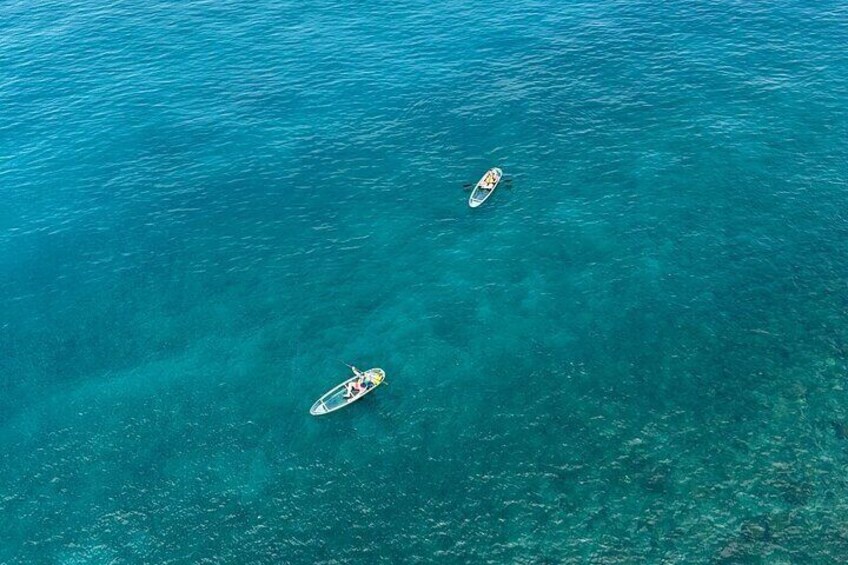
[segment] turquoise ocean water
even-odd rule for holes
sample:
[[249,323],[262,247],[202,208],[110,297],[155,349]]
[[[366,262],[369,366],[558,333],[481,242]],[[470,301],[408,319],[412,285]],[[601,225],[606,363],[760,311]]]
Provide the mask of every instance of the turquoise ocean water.
[[[848,57],[848,9],[843,2],[414,1],[410,2],[136,2],[11,0],[0,12],[0,563],[446,562],[535,563],[820,563],[848,561]],[[348,374],[340,361],[386,369],[389,384],[354,406],[323,419],[308,416],[313,400]],[[462,186],[497,164],[512,178],[481,209],[469,210]]]

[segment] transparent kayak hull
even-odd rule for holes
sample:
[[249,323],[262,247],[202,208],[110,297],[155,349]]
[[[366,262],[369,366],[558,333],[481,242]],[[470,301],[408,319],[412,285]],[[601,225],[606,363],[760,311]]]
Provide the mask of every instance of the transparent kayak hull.
[[[469,198],[469,206],[475,208],[483,204],[494,191],[497,187],[503,175],[502,169],[495,167],[486,172],[480,180],[475,186]],[[495,182],[491,185],[484,185],[484,181],[491,172],[495,175]]]
[[351,397],[347,397],[347,390],[346,385],[355,381],[360,377],[356,375],[348,379],[335,387],[326,393],[314,403],[310,409],[310,414],[317,416],[331,413],[357,401],[369,393],[383,383],[385,378],[385,373],[382,369],[374,368],[363,372],[362,375],[367,376],[367,384],[366,389]]

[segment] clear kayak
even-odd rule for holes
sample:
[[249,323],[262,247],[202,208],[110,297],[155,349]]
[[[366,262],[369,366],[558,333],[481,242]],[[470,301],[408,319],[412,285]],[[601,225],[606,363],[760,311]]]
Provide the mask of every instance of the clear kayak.
[[340,409],[362,398],[385,381],[385,372],[379,368],[373,368],[363,372],[358,371],[354,368],[355,375],[329,391],[316,401],[310,409],[310,414],[317,416],[326,414]]
[[475,186],[469,198],[469,207],[476,208],[485,202],[499,184],[503,174],[500,168],[495,167],[487,171]]

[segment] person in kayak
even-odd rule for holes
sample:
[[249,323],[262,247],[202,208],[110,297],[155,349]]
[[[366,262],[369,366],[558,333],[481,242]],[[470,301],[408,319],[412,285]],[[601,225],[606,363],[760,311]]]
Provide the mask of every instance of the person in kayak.
[[497,177],[494,171],[489,171],[486,175],[483,181],[482,186],[484,188],[491,189],[496,183]]
[[358,377],[355,381],[348,383],[345,385],[347,393],[346,396],[347,398],[351,398],[362,392],[366,390],[366,379],[364,375],[358,372]]

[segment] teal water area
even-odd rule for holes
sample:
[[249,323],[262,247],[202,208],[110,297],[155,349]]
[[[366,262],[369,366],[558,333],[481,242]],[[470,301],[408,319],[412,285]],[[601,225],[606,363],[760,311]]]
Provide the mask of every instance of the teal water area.
[[[848,9],[840,2],[403,2],[103,2],[7,2],[0,17],[0,563],[431,562],[524,563],[820,563],[848,561],[848,408],[846,404],[848,239]],[[388,383],[351,407],[320,419],[307,414],[313,401],[348,375],[339,361],[386,369]],[[513,179],[474,211],[462,186],[497,164]]]

